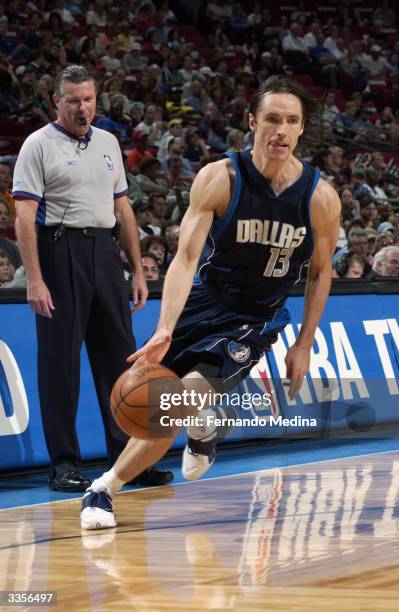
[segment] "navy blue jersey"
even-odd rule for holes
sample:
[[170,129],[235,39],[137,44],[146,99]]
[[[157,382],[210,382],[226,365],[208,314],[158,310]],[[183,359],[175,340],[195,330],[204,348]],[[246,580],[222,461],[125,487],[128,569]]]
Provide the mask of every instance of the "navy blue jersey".
[[230,158],[235,170],[235,187],[226,213],[220,218],[215,218],[199,263],[197,281],[204,284],[215,297],[236,312],[261,317],[265,320],[271,320],[276,312],[283,304],[291,287],[299,280],[303,264],[309,260],[313,249],[313,241],[310,217],[310,200],[319,179],[319,173],[303,160],[303,172],[297,180],[277,196],[270,183],[255,167],[249,149],[239,153],[225,154]]

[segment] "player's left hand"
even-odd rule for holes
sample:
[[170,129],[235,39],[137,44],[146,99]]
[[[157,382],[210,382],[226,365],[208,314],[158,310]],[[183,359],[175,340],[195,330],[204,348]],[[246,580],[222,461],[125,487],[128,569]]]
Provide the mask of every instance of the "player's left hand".
[[285,360],[287,371],[287,377],[290,381],[288,392],[289,400],[293,400],[301,388],[303,380],[309,369],[310,361],[310,348],[294,344],[287,352]]
[[148,294],[148,289],[146,281],[143,273],[137,273],[133,275],[132,285],[133,307],[131,310],[132,313],[136,312],[144,306],[147,300]]
[[157,329],[155,333],[145,345],[127,358],[128,363],[136,362],[133,365],[138,366],[147,363],[160,363],[169,349],[172,339],[172,335],[166,330],[159,330]]

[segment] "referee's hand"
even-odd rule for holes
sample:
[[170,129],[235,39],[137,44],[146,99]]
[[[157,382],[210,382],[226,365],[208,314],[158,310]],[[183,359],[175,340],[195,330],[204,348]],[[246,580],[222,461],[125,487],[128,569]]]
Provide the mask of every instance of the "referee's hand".
[[50,293],[45,283],[42,281],[30,282],[27,283],[27,300],[33,310],[36,314],[44,316],[51,319],[52,317],[52,311],[55,309],[52,300]]
[[148,289],[146,281],[144,275],[141,271],[134,274],[132,282],[132,293],[134,306],[131,310],[132,313],[136,312],[144,306],[147,300],[148,294]]

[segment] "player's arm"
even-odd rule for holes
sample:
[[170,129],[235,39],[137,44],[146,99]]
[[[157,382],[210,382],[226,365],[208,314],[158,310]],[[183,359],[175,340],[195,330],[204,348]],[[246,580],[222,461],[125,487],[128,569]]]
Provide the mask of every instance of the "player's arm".
[[133,361],[140,357],[144,357],[149,361],[161,361],[169,347],[173,331],[185,305],[192,286],[193,279],[201,253],[214,218],[214,213],[225,210],[230,198],[230,179],[226,161],[222,160],[206,166],[199,172],[194,181],[190,193],[190,205],[182,221],[177,252],[169,267],[164,284],[159,322],[155,334],[144,347],[131,356],[128,361]]
[[143,307],[146,302],[148,295],[148,289],[144,274],[142,263],[138,230],[136,220],[134,214],[126,196],[122,196],[114,200],[115,214],[121,227],[120,239],[122,247],[127,257],[129,263],[134,273],[132,284],[132,288],[134,307],[132,313]]
[[300,388],[304,377],[309,369],[310,355],[316,329],[323,312],[330,291],[331,279],[332,256],[335,250],[338,237],[341,205],[338,195],[334,189],[324,180],[320,180],[314,194],[311,204],[311,210],[312,228],[314,240],[314,249],[310,261],[305,292],[304,315],[300,333],[296,342],[288,351],[286,356],[287,376],[290,380],[289,396],[292,400]]
[[48,318],[52,317],[51,311],[55,309],[49,292],[43,280],[39,262],[35,221],[38,204],[37,200],[27,199],[16,199],[16,210],[17,216],[15,225],[18,245],[25,270],[27,282],[27,301],[36,313]]

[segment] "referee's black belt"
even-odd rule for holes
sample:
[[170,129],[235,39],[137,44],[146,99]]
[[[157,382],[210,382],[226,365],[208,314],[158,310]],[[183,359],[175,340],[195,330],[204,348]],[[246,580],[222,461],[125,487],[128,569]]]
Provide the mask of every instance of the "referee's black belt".
[[[77,234],[85,236],[113,236],[114,232],[114,228],[104,228],[88,227],[82,228],[70,227],[62,226],[62,233],[73,234]],[[53,225],[49,226],[38,226],[38,235],[41,236],[54,235],[58,228],[59,230],[61,225]]]

